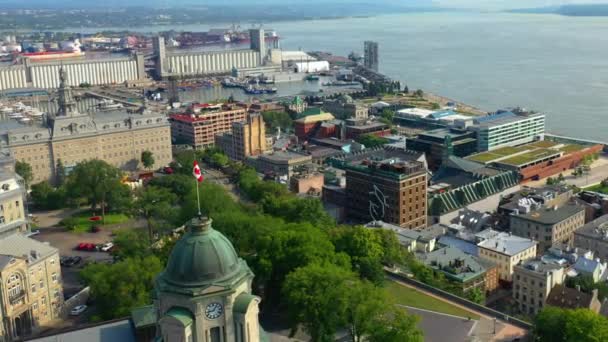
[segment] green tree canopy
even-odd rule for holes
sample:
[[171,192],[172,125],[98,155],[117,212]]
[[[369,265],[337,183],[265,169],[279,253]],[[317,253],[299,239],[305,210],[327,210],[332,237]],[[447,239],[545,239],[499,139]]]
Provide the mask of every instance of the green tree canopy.
[[364,145],[365,147],[370,148],[379,146],[389,143],[388,139],[374,135],[374,134],[369,133],[367,134],[363,134],[357,137],[356,140],[359,143]]
[[423,332],[417,327],[418,320],[416,316],[408,315],[403,309],[397,308],[393,308],[379,317],[373,319],[372,324],[373,327],[367,337],[366,341],[373,342],[424,342]]
[[28,188],[33,178],[33,173],[32,168],[30,164],[24,161],[16,161],[15,168],[15,172],[24,179],[26,188]]
[[148,256],[144,258],[131,258],[112,264],[91,264],[82,270],[80,274],[84,281],[90,286],[91,294],[101,318],[105,320],[129,316],[133,308],[146,305],[152,303],[150,294],[153,287],[153,281],[163,268],[160,261],[156,256]]
[[225,167],[229,164],[230,160],[229,159],[225,154],[221,153],[214,153],[211,157],[211,163],[215,166],[220,168],[224,168]]
[[289,114],[285,112],[280,112],[271,111],[267,112],[263,112],[262,115],[265,122],[272,132],[276,132],[279,127],[283,131],[289,131],[293,126],[293,121]]
[[128,187],[121,183],[121,178],[122,174],[120,170],[104,161],[95,159],[78,163],[69,175],[66,188],[69,189],[69,196],[86,198],[92,209],[96,210],[99,205],[101,209],[101,214],[105,217],[106,206],[109,205],[116,209],[123,209],[130,197]]
[[177,203],[177,196],[175,195],[165,188],[152,186],[151,185],[138,189],[135,194],[135,199],[132,207],[134,214],[146,220],[148,231],[149,241],[152,242],[154,240],[153,235],[153,228],[154,223],[165,224],[175,221],[173,206]]
[[146,150],[141,153],[141,162],[144,167],[144,168],[149,169],[153,167],[155,163],[155,160],[152,152],[148,150]]
[[551,307],[546,307],[537,315],[534,321],[534,334],[537,341],[542,342],[552,342],[556,341],[575,342],[593,342],[608,341],[608,319],[588,309],[578,309],[574,310]]
[[63,208],[67,206],[68,198],[64,187],[54,188],[48,181],[45,181],[32,185],[30,195],[34,203],[35,207],[40,209],[47,210],[53,210]]
[[324,265],[312,264],[305,267],[300,268],[289,274],[286,279],[283,290],[284,294],[284,299],[287,305],[289,318],[294,330],[301,323],[314,342],[333,342],[336,331],[346,324],[346,315],[349,304],[349,289],[346,283],[355,281],[354,274],[340,267],[329,264]]

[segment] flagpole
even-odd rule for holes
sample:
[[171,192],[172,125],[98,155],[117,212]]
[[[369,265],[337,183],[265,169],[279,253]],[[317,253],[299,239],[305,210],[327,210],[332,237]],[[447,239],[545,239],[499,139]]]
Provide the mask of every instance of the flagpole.
[[195,179],[196,185],[197,200],[198,208],[198,216],[200,217],[202,216],[200,207],[200,203],[199,186],[199,180],[197,179]]

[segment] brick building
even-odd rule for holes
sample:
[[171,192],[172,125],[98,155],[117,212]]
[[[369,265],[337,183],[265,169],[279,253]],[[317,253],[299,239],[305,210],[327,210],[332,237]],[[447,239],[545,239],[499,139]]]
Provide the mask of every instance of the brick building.
[[206,148],[214,145],[216,135],[232,131],[232,123],[246,121],[247,117],[247,106],[243,104],[223,104],[221,105],[209,105],[200,109],[200,112],[189,114],[176,114],[170,115],[171,129],[171,135],[174,142],[186,144],[190,145],[197,149],[202,148]]
[[372,220],[380,220],[412,229],[420,229],[426,227],[427,221],[427,196],[426,192],[427,178],[427,169],[422,162],[394,157],[382,156],[386,150],[379,150],[375,158],[354,161],[345,164],[346,176],[347,217],[357,221],[368,222]]

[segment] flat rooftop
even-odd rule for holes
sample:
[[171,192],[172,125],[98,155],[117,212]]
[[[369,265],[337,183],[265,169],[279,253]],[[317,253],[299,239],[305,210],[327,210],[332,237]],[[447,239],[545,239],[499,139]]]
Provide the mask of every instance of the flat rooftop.
[[604,215],[586,224],[575,232],[575,235],[579,235],[600,241],[608,242],[608,215]]
[[478,243],[478,247],[487,249],[504,254],[510,256],[516,255],[535,246],[537,242],[531,239],[521,237],[513,235],[509,233],[504,232],[500,232],[493,237]]
[[518,218],[546,225],[551,225],[556,224],[565,220],[585,210],[584,207],[576,203],[567,203],[562,206],[554,208],[552,207],[544,207],[540,209],[531,211],[529,213],[514,215],[512,216]]

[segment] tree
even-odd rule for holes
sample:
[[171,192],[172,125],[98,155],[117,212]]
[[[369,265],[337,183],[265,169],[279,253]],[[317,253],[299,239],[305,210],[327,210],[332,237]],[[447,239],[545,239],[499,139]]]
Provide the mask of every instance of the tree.
[[589,293],[596,289],[598,290],[598,300],[603,301],[608,295],[608,285],[604,282],[595,282],[592,276],[581,274],[575,277],[568,277],[566,280],[566,286],[571,288],[575,288],[579,286],[582,292]]
[[66,178],[65,166],[64,166],[62,161],[59,157],[59,159],[57,159],[56,172],[55,171],[56,177],[56,186],[61,186],[65,184]]
[[388,139],[374,135],[374,134],[369,133],[367,134],[363,134],[357,137],[356,141],[361,144],[368,148],[371,148],[383,145],[389,143]]
[[268,112],[263,112],[262,115],[265,123],[268,128],[273,132],[279,128],[284,131],[290,130],[293,126],[293,120],[287,112],[282,112],[270,111]]
[[91,296],[102,319],[106,320],[128,316],[133,308],[143,306],[151,303],[151,294],[156,276],[162,271],[161,261],[156,256],[148,256],[144,258],[131,258],[112,264],[101,263],[97,264],[91,264],[81,271],[80,275],[91,290]]
[[173,205],[175,205],[177,200],[176,196],[165,188],[150,186],[138,189],[135,195],[135,200],[133,205],[134,213],[138,216],[146,220],[150,244],[153,240],[153,220],[171,222]]
[[146,150],[142,152],[141,157],[141,162],[144,167],[144,168],[149,169],[153,167],[155,163],[155,160],[152,152],[147,150]]
[[421,89],[417,89],[414,93],[415,96],[420,98],[424,97],[424,93]]
[[478,288],[475,288],[468,291],[465,296],[467,299],[478,304],[485,304],[485,300],[486,300],[484,292]]
[[16,161],[15,168],[15,172],[24,179],[26,189],[28,189],[31,182],[33,178],[33,174],[32,170],[31,165],[26,162],[22,161]]
[[350,288],[349,292],[350,296],[347,311],[347,322],[352,340],[352,342],[357,342],[366,341],[365,337],[371,333],[376,327],[376,318],[384,313],[389,305],[386,293],[383,289],[376,287],[370,283],[362,281],[363,282],[355,282]]
[[565,180],[565,178],[563,174],[561,172],[558,176],[556,181],[558,182],[556,183],[563,183]]
[[[106,205],[123,204],[121,201],[127,199],[123,197],[128,192],[128,188],[121,183],[121,171],[102,160],[94,159],[79,163],[74,168],[70,174],[66,185],[68,190],[72,196],[86,198],[90,204],[92,209],[96,210],[100,205],[102,218],[105,220]],[[111,203],[113,199],[117,203]]]
[[151,255],[151,251],[150,242],[147,236],[141,230],[127,229],[118,231],[113,239],[114,247],[112,250],[112,254],[116,260],[125,260],[129,258],[142,258]]
[[424,340],[422,331],[417,326],[418,319],[414,315],[409,315],[402,309],[398,308],[394,308],[379,318],[374,319],[372,324],[373,328],[365,341],[372,342],[423,342]]
[[568,342],[591,341],[608,341],[608,319],[595,313],[588,309],[578,309],[574,310],[551,307],[546,307],[535,317],[533,330],[536,341],[543,342],[564,341]]
[[370,281],[376,284],[381,284],[384,279],[384,272],[381,262],[384,256],[383,245],[383,240],[380,234],[377,234],[375,230],[359,227],[342,227],[334,230],[334,237],[333,241],[338,252],[343,252],[347,254],[351,257],[352,267],[359,273],[361,277]]
[[211,160],[212,164],[219,168],[223,168],[227,166],[230,160],[229,159],[225,154],[221,153],[215,153],[211,156]]
[[64,187],[53,188],[48,181],[44,181],[39,183],[32,185],[30,195],[35,206],[40,209],[47,210],[52,210],[62,208],[67,206],[68,198]]
[[552,185],[556,184],[556,180],[551,177],[548,177],[546,180],[546,185]]
[[441,109],[441,107],[439,103],[433,102],[431,105],[431,109],[433,110],[437,110]]
[[409,94],[409,89],[407,85],[405,85],[403,91],[405,94]]
[[349,288],[346,283],[356,280],[351,272],[337,266],[329,264],[325,265],[312,264],[295,270],[287,276],[283,289],[284,299],[287,306],[289,320],[292,325],[292,333],[296,329],[298,324],[302,324],[313,342],[333,342],[336,331],[346,323],[346,315],[349,305]]

